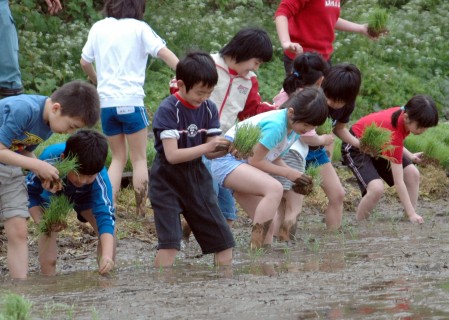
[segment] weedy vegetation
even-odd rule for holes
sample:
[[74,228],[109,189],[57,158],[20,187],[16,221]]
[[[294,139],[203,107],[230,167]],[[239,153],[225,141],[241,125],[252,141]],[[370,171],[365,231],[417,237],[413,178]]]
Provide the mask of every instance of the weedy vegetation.
[[2,302],[0,305],[1,309],[0,310],[0,320],[26,320],[31,319],[30,311],[33,303],[29,301],[25,298],[17,294],[11,293],[7,293],[2,296]]
[[316,133],[319,135],[329,134],[332,133],[333,125],[333,123],[331,118],[327,118],[325,122],[321,125],[316,128]]

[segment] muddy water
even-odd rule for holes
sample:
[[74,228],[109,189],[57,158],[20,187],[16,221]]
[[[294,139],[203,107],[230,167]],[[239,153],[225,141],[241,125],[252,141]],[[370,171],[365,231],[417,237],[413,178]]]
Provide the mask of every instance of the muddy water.
[[60,275],[50,278],[40,277],[34,272],[26,282],[12,282],[0,277],[1,291],[11,291],[25,295],[33,304],[33,319],[282,319],[449,319],[449,202],[445,199],[437,202],[423,204],[421,210],[427,222],[422,226],[413,225],[401,219],[401,211],[397,205],[387,204],[366,223],[358,223],[347,217],[341,233],[329,233],[325,231],[321,216],[312,214],[302,217],[297,242],[286,246],[277,243],[269,253],[247,251],[248,229],[244,227],[234,230],[238,246],[235,252],[235,261],[231,270],[217,270],[212,268],[212,256],[201,257],[194,239],[183,251],[174,268],[161,270],[150,267],[155,252],[150,244],[136,240],[128,240],[119,242],[117,271],[109,277],[100,277],[91,258],[63,261],[60,266]]

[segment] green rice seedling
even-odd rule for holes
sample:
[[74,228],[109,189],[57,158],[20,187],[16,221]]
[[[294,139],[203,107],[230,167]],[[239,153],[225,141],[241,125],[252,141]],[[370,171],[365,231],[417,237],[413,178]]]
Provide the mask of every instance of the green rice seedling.
[[386,9],[379,8],[375,8],[370,15],[368,19],[368,34],[372,37],[378,37],[382,34],[386,33],[389,31],[387,27],[388,19],[389,18],[388,13]]
[[360,139],[360,151],[369,155],[375,158],[381,157],[386,159],[388,159],[382,154],[395,148],[391,144],[391,131],[387,129],[379,127],[374,123],[372,124],[366,127]]
[[303,175],[298,179],[297,179],[292,187],[293,191],[303,195],[308,195],[312,193],[315,185],[320,185],[321,181],[320,168],[317,164],[308,166]]
[[235,138],[234,136],[233,146],[237,151],[236,157],[240,158],[245,159],[253,155],[253,147],[257,144],[261,137],[261,129],[256,125],[249,123],[243,123],[241,124],[237,124],[236,127]]
[[319,135],[328,134],[332,133],[333,126],[332,119],[328,117],[324,123],[316,128],[316,133]]
[[31,307],[32,303],[25,298],[19,295],[12,293],[8,293],[3,296],[3,301],[1,307],[0,319],[5,319],[24,320],[31,319],[30,312]]
[[43,215],[41,220],[39,224],[39,231],[44,234],[49,235],[53,232],[58,232],[67,227],[67,219],[68,213],[72,210],[74,206],[65,195],[55,195],[50,198],[50,202],[47,208],[43,208]]
[[78,159],[77,157],[70,154],[68,156],[62,159],[56,161],[53,165],[53,166],[57,168],[59,172],[59,176],[61,179],[66,177],[70,171],[78,172],[79,166]]

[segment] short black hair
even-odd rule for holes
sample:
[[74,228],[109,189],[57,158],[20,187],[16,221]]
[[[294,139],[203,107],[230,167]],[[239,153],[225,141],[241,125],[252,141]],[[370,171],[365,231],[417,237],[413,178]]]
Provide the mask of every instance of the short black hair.
[[79,166],[78,173],[85,175],[93,175],[99,173],[104,167],[108,151],[108,145],[106,137],[102,134],[95,130],[83,129],[73,134],[67,139],[64,154],[67,157],[77,157]]
[[209,53],[198,51],[187,53],[186,57],[179,61],[176,67],[176,79],[184,82],[187,92],[196,84],[202,84],[208,87],[213,87],[217,84],[218,80],[218,75],[215,63]]
[[237,63],[255,58],[259,59],[263,62],[267,62],[271,60],[273,55],[273,46],[269,36],[265,30],[258,28],[244,28],[239,31],[219,52],[222,57],[225,56],[232,58]]
[[61,115],[81,119],[87,127],[92,127],[99,121],[100,113],[100,99],[96,87],[86,81],[76,80],[65,84],[61,87],[54,91],[51,97],[52,102],[61,104]]
[[102,14],[107,17],[112,17],[117,19],[130,18],[139,20],[143,20],[144,15],[146,6],[146,0],[105,0],[103,9]]
[[322,77],[324,76],[329,68],[328,62],[318,53],[312,52],[314,53],[307,52],[299,55],[294,59],[292,72],[284,79],[283,86],[284,91],[289,95],[296,91],[297,89],[302,88],[313,85]]
[[326,97],[334,101],[341,101],[347,104],[353,104],[355,101],[360,89],[361,83],[361,72],[355,65],[347,63],[342,63],[333,66],[329,69],[325,76],[321,86]]
[[323,93],[322,89],[314,87],[307,87],[302,90],[291,94],[289,98],[280,108],[292,108],[294,112],[293,121],[296,122],[301,122],[316,126],[323,124],[328,116],[329,110],[327,105],[326,98]]

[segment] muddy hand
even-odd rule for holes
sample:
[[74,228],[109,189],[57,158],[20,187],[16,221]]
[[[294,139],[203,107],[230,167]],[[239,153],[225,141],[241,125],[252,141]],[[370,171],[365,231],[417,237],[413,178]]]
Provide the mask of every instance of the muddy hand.
[[303,185],[305,186],[313,184],[313,181],[311,177],[305,174],[302,174],[299,178],[295,180],[295,183],[299,185]]
[[113,260],[109,257],[105,256],[100,259],[99,272],[102,275],[109,273],[113,269],[115,264]]
[[61,190],[63,186],[62,182],[59,178],[59,180],[43,180],[41,184],[44,189],[52,193],[55,193]]

